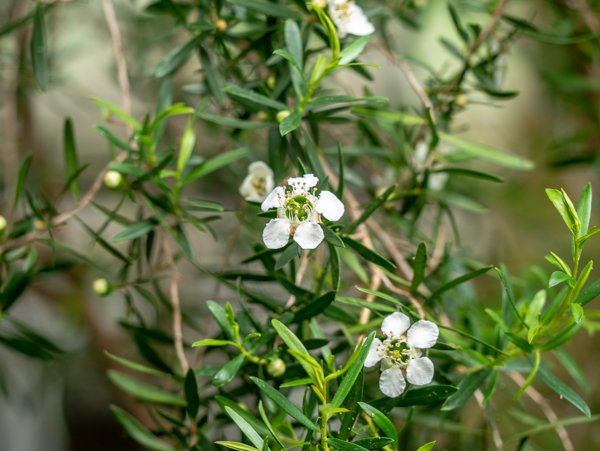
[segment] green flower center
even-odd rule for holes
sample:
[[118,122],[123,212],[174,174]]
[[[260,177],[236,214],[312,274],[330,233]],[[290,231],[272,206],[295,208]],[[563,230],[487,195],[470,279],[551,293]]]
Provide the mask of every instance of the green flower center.
[[304,195],[300,194],[290,198],[286,201],[284,209],[285,215],[290,221],[295,222],[302,222],[308,219],[311,215],[314,209],[313,204],[309,198]]
[[407,342],[401,339],[393,339],[388,341],[384,342],[385,350],[385,354],[386,358],[390,360],[394,364],[398,366],[403,366],[407,364],[411,357],[411,351],[410,347]]

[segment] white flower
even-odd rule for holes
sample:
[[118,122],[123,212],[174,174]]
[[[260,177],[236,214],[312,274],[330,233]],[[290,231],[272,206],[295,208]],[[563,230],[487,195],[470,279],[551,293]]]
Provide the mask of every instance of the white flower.
[[353,0],[329,0],[329,6],[328,10],[331,17],[337,28],[339,36],[343,38],[346,34],[361,36],[369,35],[373,33],[375,29],[359,6],[357,6]]
[[267,223],[263,232],[263,240],[268,249],[277,249],[283,247],[288,243],[290,234],[299,246],[304,249],[314,249],[324,240],[324,234],[320,225],[321,215],[332,222],[338,220],[344,214],[344,205],[334,194],[328,191],[322,191],[316,197],[316,186],[319,179],[312,174],[305,174],[304,176],[288,178],[288,187],[277,186],[266,198],[261,205],[261,210],[266,211],[272,208],[277,208],[277,218]]
[[273,190],[274,184],[274,177],[272,169],[265,163],[261,161],[257,161],[250,164],[248,168],[248,174],[242,183],[239,189],[240,194],[247,200],[250,201],[260,202],[264,200],[268,193]]
[[372,367],[381,361],[381,372],[379,386],[382,393],[389,397],[396,397],[404,392],[407,379],[409,383],[416,385],[425,385],[431,382],[434,372],[433,362],[427,357],[422,356],[422,350],[430,348],[436,343],[439,333],[438,327],[432,322],[425,320],[420,320],[411,325],[409,317],[402,313],[396,312],[384,318],[381,328],[386,337],[382,342],[379,338],[374,339],[364,364],[368,368]]

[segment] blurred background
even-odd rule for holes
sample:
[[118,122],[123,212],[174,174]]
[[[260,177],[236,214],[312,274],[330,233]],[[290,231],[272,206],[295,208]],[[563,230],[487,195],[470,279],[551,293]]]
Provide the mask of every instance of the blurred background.
[[[544,187],[564,188],[574,199],[588,180],[599,194],[598,175],[600,136],[600,2],[591,0],[512,0],[507,9],[510,15],[528,20],[538,28],[522,34],[504,56],[499,82],[504,90],[519,92],[514,98],[489,103],[489,98],[466,95],[464,109],[457,117],[454,129],[462,131],[461,136],[524,156],[536,162],[533,171],[493,170],[506,181],[501,184],[470,182],[459,188],[473,197],[486,211],[458,213],[458,224],[469,254],[483,263],[506,264],[510,271],[524,280],[535,277],[531,264],[549,269],[543,257],[551,250],[565,256],[569,251],[567,231],[544,193]],[[134,449],[106,406],[116,402],[135,412],[135,404],[110,384],[105,375],[110,364],[103,351],[109,349],[128,355],[130,345],[118,323],[125,309],[121,298],[99,298],[91,291],[91,282],[103,273],[82,265],[38,279],[11,312],[12,317],[59,345],[65,352],[55,359],[32,358],[0,346],[0,449],[4,451]],[[90,164],[81,177],[81,186],[91,185],[95,175],[111,157],[105,140],[93,127],[105,121],[90,96],[120,104],[114,54],[99,0],[75,0],[57,4],[46,17],[48,44],[51,65],[49,89],[44,93],[36,89],[28,60],[30,26],[8,33],[6,27],[30,13],[32,1],[2,0],[0,6],[0,111],[2,118],[0,145],[1,213],[11,208],[19,165],[31,154],[30,189],[58,202],[58,211],[69,207],[71,200],[59,192],[64,184],[63,129],[65,118],[72,119],[81,162]],[[169,19],[146,11],[149,1],[115,1],[124,41],[136,118],[154,110],[160,83],[153,75],[156,65],[174,45],[185,41]],[[399,49],[424,85],[430,70],[440,74],[451,72],[458,64],[439,37],[459,43],[444,0],[364,2],[368,13],[377,16],[383,3],[407,14],[389,27]],[[236,210],[242,204],[237,189],[246,171],[247,160],[219,172],[195,185],[199,198],[220,200],[228,210],[218,224],[218,243],[208,235],[194,238],[199,260],[208,268],[220,268],[244,255],[244,233],[237,224]],[[420,104],[403,77],[374,39],[361,59],[381,65],[371,71],[376,81],[369,86],[374,94],[388,96],[393,106]],[[594,413],[600,412],[599,339],[591,331],[581,333],[567,348],[588,377],[589,389],[583,395]],[[227,291],[215,291],[215,281],[189,268],[182,298],[189,312],[202,314],[201,302],[214,296],[226,297]],[[174,101],[197,105],[200,63],[193,57],[173,80]],[[93,259],[107,259],[75,225],[59,232],[70,244]],[[600,428],[593,425],[570,427],[578,450],[600,449]],[[203,157],[219,153],[225,145],[214,128],[204,127],[196,149]],[[490,15],[471,13],[468,6],[477,1],[454,1],[465,22],[486,23]],[[352,75],[342,72],[336,75],[337,86],[357,95],[361,89]],[[490,278],[477,282],[482,294],[495,303],[501,288]],[[179,135],[186,124],[176,118],[168,123],[173,135]],[[589,240],[587,255],[600,257],[600,242]],[[115,194],[103,189],[97,201],[110,204]],[[81,215],[90,223],[101,221],[90,208]],[[252,159],[263,158],[266,151],[257,141]],[[550,399],[560,413],[563,406],[558,399]],[[600,217],[595,213],[591,225],[600,225]]]

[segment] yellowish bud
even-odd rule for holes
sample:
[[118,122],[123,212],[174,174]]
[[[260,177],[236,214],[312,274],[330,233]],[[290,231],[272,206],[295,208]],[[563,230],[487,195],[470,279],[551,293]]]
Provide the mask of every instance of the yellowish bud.
[[269,89],[273,89],[275,87],[276,81],[277,81],[275,76],[273,75],[269,75],[266,80],[266,83]]
[[265,112],[261,111],[260,110],[257,114],[257,119],[262,122],[268,122],[270,118],[269,114]]
[[455,97],[455,104],[458,106],[464,106],[468,103],[468,99],[467,96],[461,94]]
[[286,366],[285,362],[281,359],[280,358],[276,358],[272,360],[271,360],[267,366],[267,372],[270,376],[275,377],[280,377],[284,374],[286,370]]
[[277,113],[276,118],[277,122],[280,123],[291,114],[288,110],[282,110]]
[[108,280],[104,278],[97,278],[93,283],[92,287],[94,292],[98,295],[103,297],[111,293],[112,289],[112,286]]
[[217,31],[222,32],[224,32],[227,28],[227,23],[226,21],[222,19],[218,19],[215,23],[215,27]]
[[38,219],[35,219],[33,225],[34,223],[34,228],[39,231],[45,230],[47,229],[47,225],[46,222],[43,221]]
[[4,217],[0,215],[0,236],[2,235],[5,230],[7,226],[7,221]]
[[112,170],[108,170],[105,175],[103,179],[105,186],[111,189],[116,189],[120,187],[123,182],[123,176],[119,172]]

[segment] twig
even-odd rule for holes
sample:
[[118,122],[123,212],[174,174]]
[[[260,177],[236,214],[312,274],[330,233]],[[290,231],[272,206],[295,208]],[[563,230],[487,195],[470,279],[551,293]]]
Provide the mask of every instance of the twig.
[[[531,384],[525,391],[529,398],[541,407],[541,409],[550,422],[555,424],[560,420],[545,397],[538,392]],[[560,438],[565,451],[575,451],[575,448],[564,426],[557,424],[556,429],[557,434]],[[510,372],[509,377],[520,387],[525,383],[525,379],[521,374],[514,372]]]
[[477,402],[480,407],[484,413],[487,423],[492,435],[492,439],[496,450],[504,451],[504,445],[500,433],[496,424],[492,416],[488,414],[486,408],[484,404],[484,396],[481,389],[476,390],[474,395]]
[[181,304],[179,294],[179,281],[181,277],[173,257],[171,250],[167,241],[167,237],[163,237],[162,248],[168,264],[170,272],[170,278],[169,287],[171,302],[173,310],[173,330],[176,354],[184,375],[186,374],[190,366],[184,351],[183,342]]
[[[119,85],[121,92],[122,108],[126,114],[131,115],[131,101],[127,67],[126,61],[123,50],[122,39],[114,7],[112,0],[103,0],[103,6],[105,18],[112,40],[115,59],[117,67]],[[130,135],[133,131],[129,125],[126,125]]]

